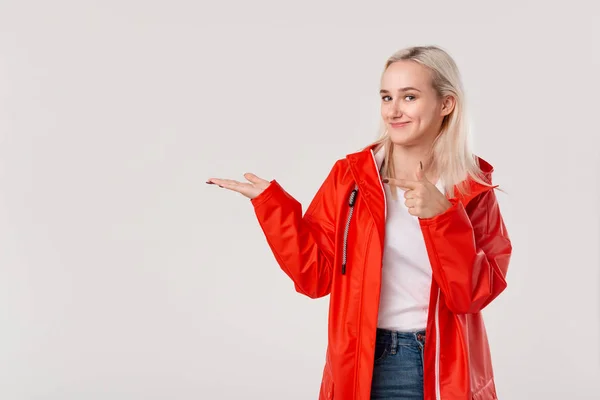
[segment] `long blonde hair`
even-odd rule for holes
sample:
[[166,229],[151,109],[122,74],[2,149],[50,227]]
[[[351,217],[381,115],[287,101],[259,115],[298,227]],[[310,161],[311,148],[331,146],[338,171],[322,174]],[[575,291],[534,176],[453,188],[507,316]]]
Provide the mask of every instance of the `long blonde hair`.
[[[385,63],[384,73],[391,64],[398,61],[407,60],[416,62],[428,68],[432,73],[432,85],[440,97],[450,95],[455,98],[455,105],[453,111],[448,115],[444,117],[439,134],[434,141],[431,149],[432,165],[444,185],[445,193],[453,197],[455,184],[461,194],[467,193],[468,185],[464,184],[467,177],[486,186],[490,186],[489,182],[484,178],[476,158],[470,149],[470,134],[465,107],[465,96],[459,70],[454,60],[446,51],[436,46],[415,46],[396,51]],[[394,147],[388,134],[384,121],[381,121],[379,137],[375,143],[376,150],[385,145],[385,155],[382,174],[391,178],[395,177],[392,153]]]

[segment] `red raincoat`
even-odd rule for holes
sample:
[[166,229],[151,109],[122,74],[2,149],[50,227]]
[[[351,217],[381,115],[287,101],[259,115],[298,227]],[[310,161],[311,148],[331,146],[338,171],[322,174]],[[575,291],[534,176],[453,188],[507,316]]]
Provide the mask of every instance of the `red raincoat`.
[[[293,281],[297,291],[312,299],[330,295],[328,326],[328,343],[319,399],[368,400],[370,396],[379,305],[386,212],[386,201],[372,146],[337,161],[303,215],[301,205],[274,180],[252,203],[260,225],[280,267]],[[512,249],[493,189],[469,180],[470,194],[450,198],[452,205],[447,211],[433,218],[419,220],[432,269],[432,281],[426,331],[427,342],[424,348],[424,400],[497,400],[490,352],[483,319],[480,311],[507,287],[505,278]],[[479,157],[480,166],[490,183],[493,167]]]

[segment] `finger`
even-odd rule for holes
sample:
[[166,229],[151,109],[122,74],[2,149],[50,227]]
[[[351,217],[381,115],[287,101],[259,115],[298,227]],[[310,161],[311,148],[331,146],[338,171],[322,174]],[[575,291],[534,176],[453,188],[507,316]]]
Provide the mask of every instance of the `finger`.
[[416,174],[416,177],[417,181],[424,182],[428,182],[428,180],[424,172],[423,165],[421,161],[420,160],[415,176]]
[[207,182],[207,183],[218,184],[216,185],[227,184],[236,184],[242,183],[237,181],[229,179],[214,178],[210,178]]
[[208,181],[211,183],[216,184],[221,187],[240,192],[240,190],[244,190],[247,187],[252,186],[248,184],[236,181],[237,180],[224,179],[212,178]]
[[220,180],[216,178],[210,178],[208,179],[207,179],[206,183],[209,184],[221,186],[216,182]]
[[250,182],[256,184],[266,184],[270,183],[268,181],[257,176],[251,173],[247,173],[243,176]]
[[409,207],[408,210],[409,214],[415,216],[419,216],[419,211],[417,207]]
[[417,203],[415,199],[409,199],[405,201],[405,204],[409,209],[414,207],[418,204]]
[[412,181],[403,179],[385,178],[382,182],[390,185],[399,187],[406,190],[411,190],[416,188],[419,186],[420,182]]

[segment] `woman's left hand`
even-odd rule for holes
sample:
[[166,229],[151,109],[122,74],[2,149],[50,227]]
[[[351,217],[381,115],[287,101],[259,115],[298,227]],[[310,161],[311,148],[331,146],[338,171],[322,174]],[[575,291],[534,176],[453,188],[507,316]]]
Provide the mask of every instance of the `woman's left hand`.
[[444,212],[453,205],[440,190],[432,183],[427,179],[421,167],[417,169],[417,180],[395,179],[387,178],[382,181],[390,185],[399,187],[405,190],[404,198],[406,199],[405,203],[408,208],[409,213],[420,218],[432,218]]

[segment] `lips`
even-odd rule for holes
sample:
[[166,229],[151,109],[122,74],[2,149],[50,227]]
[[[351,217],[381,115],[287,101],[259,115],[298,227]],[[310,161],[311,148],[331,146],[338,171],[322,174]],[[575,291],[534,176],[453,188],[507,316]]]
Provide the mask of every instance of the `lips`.
[[399,128],[405,126],[411,122],[409,121],[405,121],[407,122],[401,122],[391,123],[390,125],[394,128]]

